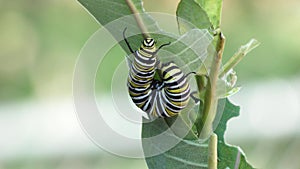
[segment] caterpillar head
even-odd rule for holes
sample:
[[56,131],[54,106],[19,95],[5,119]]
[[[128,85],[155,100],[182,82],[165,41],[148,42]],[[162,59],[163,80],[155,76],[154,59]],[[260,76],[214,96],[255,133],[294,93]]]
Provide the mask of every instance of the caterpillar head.
[[155,47],[155,43],[156,43],[154,39],[150,38],[145,38],[143,42],[143,47],[148,48],[150,49]]

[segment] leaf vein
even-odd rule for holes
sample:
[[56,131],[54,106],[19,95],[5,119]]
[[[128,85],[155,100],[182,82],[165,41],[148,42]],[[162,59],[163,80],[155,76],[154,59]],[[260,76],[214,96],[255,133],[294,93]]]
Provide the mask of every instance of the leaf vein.
[[207,164],[197,163],[189,161],[186,160],[181,158],[166,154],[164,154],[165,157],[170,158],[172,159],[183,163],[186,164],[199,167],[208,167],[208,165]]

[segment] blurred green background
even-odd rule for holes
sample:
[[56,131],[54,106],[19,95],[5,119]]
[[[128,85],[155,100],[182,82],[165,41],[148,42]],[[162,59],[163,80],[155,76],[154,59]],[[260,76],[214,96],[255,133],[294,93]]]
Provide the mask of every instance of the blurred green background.
[[[35,140],[36,136],[29,133],[24,135],[24,130],[11,129],[19,125],[18,121],[4,122],[7,115],[13,115],[8,119],[28,120],[28,115],[34,107],[46,102],[48,106],[56,106],[65,100],[72,99],[72,82],[73,70],[80,50],[87,40],[99,27],[96,22],[78,2],[65,0],[41,1],[28,0],[24,1],[8,1],[0,0],[0,111],[3,136],[10,136],[10,138],[2,139],[0,147],[8,152],[0,153],[0,169],[39,168],[73,168],[146,168],[144,161],[117,157],[104,152],[92,145],[78,152],[73,153],[73,147],[71,153],[67,153],[70,149],[66,148],[56,153],[47,153],[47,147],[34,155],[30,155],[32,150],[36,148],[34,143],[40,142]],[[269,87],[265,85],[276,85],[279,79],[284,85],[272,89],[270,97],[278,100],[283,99],[288,100],[294,98],[295,112],[298,114],[299,96],[296,92],[294,97],[281,98],[275,94],[279,91],[285,91],[287,86],[293,89],[290,93],[300,90],[300,51],[299,47],[300,29],[300,1],[294,0],[285,1],[281,0],[246,1],[230,0],[224,2],[222,21],[222,28],[227,40],[224,56],[224,60],[228,60],[240,46],[244,44],[251,38],[255,38],[261,42],[260,46],[248,55],[236,68],[239,77],[238,84],[244,86],[239,95],[232,99],[238,103],[246,103],[252,90],[247,90],[247,87],[252,88],[259,86],[264,86],[263,90]],[[256,133],[249,133],[245,138],[231,132],[228,138],[229,142],[241,146],[249,157],[250,162],[260,168],[300,168],[300,164],[297,159],[300,148],[299,127],[291,132],[287,129],[270,136],[266,132]],[[164,12],[174,14],[179,0],[144,0],[144,4],[147,11]],[[15,140],[16,135],[27,137],[27,142],[23,144],[17,150],[9,140]],[[111,74],[108,74],[99,81],[109,90]],[[260,122],[267,123],[274,120],[272,114]],[[104,69],[111,73],[114,66],[107,65]],[[120,48],[115,48],[113,54],[123,53]],[[74,118],[72,112],[71,108],[66,110],[67,114]],[[287,105],[281,114],[290,111]],[[66,138],[65,142],[73,142],[73,138]],[[31,126],[37,130],[42,130],[37,126]],[[281,126],[290,122],[280,122]],[[87,141],[81,144],[94,144]],[[79,127],[75,125],[76,131],[80,131]],[[81,132],[79,136],[86,137]],[[29,144],[32,148],[26,148]]]

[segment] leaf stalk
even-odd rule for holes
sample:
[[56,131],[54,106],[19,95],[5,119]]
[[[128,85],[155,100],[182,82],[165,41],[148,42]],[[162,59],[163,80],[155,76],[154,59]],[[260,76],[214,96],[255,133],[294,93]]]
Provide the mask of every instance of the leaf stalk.
[[139,14],[139,13],[135,6],[131,0],[125,0],[132,13],[133,14],[135,19],[137,23],[137,25],[140,29],[144,38],[149,38],[150,36],[148,32],[147,28],[144,23],[140,15]]

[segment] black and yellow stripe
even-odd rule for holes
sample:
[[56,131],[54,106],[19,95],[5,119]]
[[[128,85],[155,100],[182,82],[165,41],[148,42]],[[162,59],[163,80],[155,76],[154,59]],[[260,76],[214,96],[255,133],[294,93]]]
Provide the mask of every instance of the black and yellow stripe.
[[148,38],[144,40],[143,44],[140,48],[140,49],[135,52],[134,53],[134,59],[131,65],[128,80],[128,84],[127,84],[129,91],[130,96],[135,104],[140,108],[145,111],[146,111],[145,106],[148,101],[150,96],[152,92],[152,89],[151,89],[156,67],[157,61],[156,57],[152,54],[154,54],[156,50],[155,44],[153,39]]
[[[191,94],[190,90],[190,86],[185,75],[175,63],[171,62],[161,64],[156,57],[156,53],[164,46],[169,45],[170,43],[161,45],[159,48],[156,48],[154,39],[150,38],[146,38],[143,42],[141,46],[137,51],[133,51],[130,46],[124,34],[126,29],[125,28],[123,35],[126,43],[130,50],[134,55],[134,59],[130,66],[127,87],[128,85],[129,94],[131,98],[135,105],[148,114],[155,117],[168,117],[176,115],[183,109],[187,106]],[[158,72],[161,79],[161,81],[154,79],[155,72]]]

